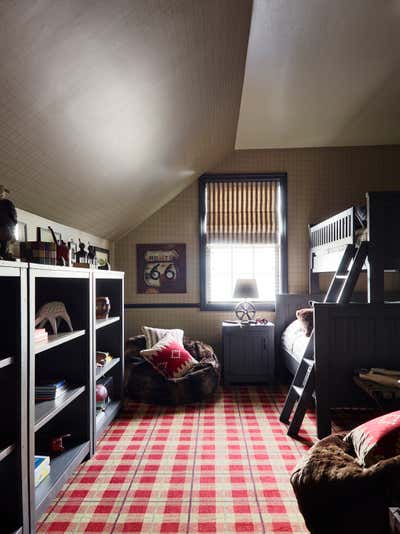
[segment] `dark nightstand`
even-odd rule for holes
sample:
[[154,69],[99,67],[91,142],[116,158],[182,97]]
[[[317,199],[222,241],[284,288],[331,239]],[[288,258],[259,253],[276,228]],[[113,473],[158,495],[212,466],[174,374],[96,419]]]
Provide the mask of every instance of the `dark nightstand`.
[[225,384],[238,383],[254,384],[259,383],[274,383],[275,356],[274,343],[274,324],[242,326],[238,324],[227,323],[223,322],[222,327],[223,349],[223,375]]

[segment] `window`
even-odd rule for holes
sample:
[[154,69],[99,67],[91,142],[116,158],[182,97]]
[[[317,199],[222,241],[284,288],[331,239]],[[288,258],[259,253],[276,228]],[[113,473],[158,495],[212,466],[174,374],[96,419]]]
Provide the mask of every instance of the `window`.
[[235,301],[232,297],[236,280],[240,278],[253,278],[257,279],[259,309],[274,309],[276,292],[287,292],[286,200],[286,174],[273,175],[206,175],[200,178],[200,257],[201,265],[200,274],[201,306],[202,310],[231,310]]

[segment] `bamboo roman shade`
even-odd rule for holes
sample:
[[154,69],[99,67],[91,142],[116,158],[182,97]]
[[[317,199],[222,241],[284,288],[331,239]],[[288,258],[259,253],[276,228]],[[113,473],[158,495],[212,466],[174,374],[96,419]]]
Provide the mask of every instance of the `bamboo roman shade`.
[[207,183],[207,209],[206,213],[207,227],[207,243],[240,243],[244,244],[261,243],[278,243],[278,223],[277,204],[278,183],[274,181],[249,181],[211,181]]

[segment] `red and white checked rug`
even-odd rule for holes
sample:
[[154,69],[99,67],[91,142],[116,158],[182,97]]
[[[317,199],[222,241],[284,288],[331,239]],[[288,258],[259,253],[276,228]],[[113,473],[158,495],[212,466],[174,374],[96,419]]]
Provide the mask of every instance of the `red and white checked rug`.
[[[286,437],[286,427],[279,422],[279,414],[284,398],[284,392],[279,389],[256,387],[238,387],[224,390],[217,402],[176,408],[161,408],[135,403],[127,404],[127,410],[111,426],[100,443],[96,455],[80,467],[39,522],[38,532],[65,533],[192,533],[307,533],[289,482],[289,475],[309,445]],[[315,422],[312,414],[306,417],[301,435],[314,440]]]

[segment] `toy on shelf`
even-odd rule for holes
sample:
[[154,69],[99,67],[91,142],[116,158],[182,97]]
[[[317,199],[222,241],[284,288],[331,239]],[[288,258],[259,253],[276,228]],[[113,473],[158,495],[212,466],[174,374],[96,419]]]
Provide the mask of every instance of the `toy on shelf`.
[[86,266],[88,264],[87,253],[85,249],[85,243],[83,243],[79,238],[79,249],[77,253],[76,254],[76,263],[78,267],[83,265],[78,265],[81,264],[85,264],[82,266]]
[[95,246],[88,244],[87,262],[88,262],[91,267],[96,267],[97,263],[96,252]]
[[64,303],[55,301],[44,304],[39,310],[36,315],[35,323],[35,327],[42,328],[48,321],[52,328],[54,336],[58,333],[58,328],[60,324],[61,320],[64,320],[72,333],[73,329],[71,321],[69,316],[65,307]]
[[66,243],[62,239],[58,240],[53,229],[49,225],[48,228],[52,235],[54,242],[56,246],[57,264],[63,266],[70,266],[71,263],[70,258],[70,251]]
[[64,451],[65,449],[64,442],[65,438],[70,438],[71,434],[69,432],[68,434],[64,434],[59,436],[50,438],[49,448],[52,456],[56,455]]

